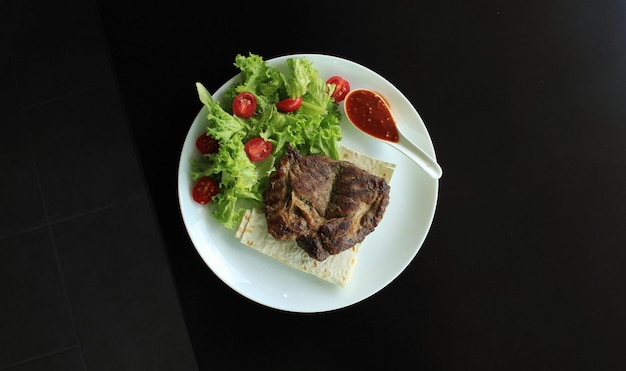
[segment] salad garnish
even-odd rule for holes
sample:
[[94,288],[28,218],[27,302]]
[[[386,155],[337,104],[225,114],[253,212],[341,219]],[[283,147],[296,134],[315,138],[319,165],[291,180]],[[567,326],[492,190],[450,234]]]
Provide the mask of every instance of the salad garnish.
[[[204,143],[212,143],[209,150],[203,150],[201,160],[191,160],[191,177],[196,183],[193,192],[202,187],[210,191],[209,205],[216,220],[231,230],[238,225],[246,209],[252,207],[262,207],[262,195],[268,184],[269,177],[275,169],[275,162],[283,156],[287,142],[303,155],[320,153],[334,159],[339,159],[338,144],[342,138],[340,125],[341,117],[336,100],[342,100],[349,86],[345,80],[333,75],[333,81],[324,80],[306,57],[294,57],[286,60],[286,73],[281,72],[277,67],[271,66],[258,55],[251,53],[247,56],[237,55],[234,64],[240,71],[238,81],[228,88],[220,101],[216,101],[201,83],[196,83],[199,99],[207,108],[206,138],[198,139]],[[208,182],[207,178],[215,182]]]

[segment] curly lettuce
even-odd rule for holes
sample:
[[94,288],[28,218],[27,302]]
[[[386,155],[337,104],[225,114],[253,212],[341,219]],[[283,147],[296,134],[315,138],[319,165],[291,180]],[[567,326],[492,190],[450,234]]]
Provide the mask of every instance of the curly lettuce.
[[[269,65],[259,56],[251,53],[247,56],[237,55],[234,64],[240,71],[239,80],[227,89],[221,102],[216,101],[201,83],[196,84],[200,101],[208,108],[206,134],[219,141],[219,153],[206,155],[201,161],[192,160],[191,175],[194,181],[203,176],[211,176],[220,183],[220,191],[213,199],[213,217],[230,230],[237,226],[250,203],[261,206],[263,192],[266,188],[276,160],[283,156],[287,142],[302,154],[320,153],[335,159],[339,159],[338,146],[342,134],[340,126],[341,116],[338,107],[329,94],[329,88],[306,57],[286,59],[288,73],[283,74],[275,67]],[[253,117],[242,119],[232,114],[230,107],[235,96],[242,92],[250,92],[256,96],[257,108]],[[261,137],[273,144],[272,155],[263,161],[254,163],[249,160],[244,150],[244,144],[254,137]],[[302,106],[296,111],[288,113],[279,112],[275,104],[282,99],[302,97]]]

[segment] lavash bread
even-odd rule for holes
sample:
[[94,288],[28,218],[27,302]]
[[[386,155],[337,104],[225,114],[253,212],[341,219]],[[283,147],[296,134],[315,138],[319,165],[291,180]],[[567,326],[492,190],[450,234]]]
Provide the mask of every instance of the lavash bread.
[[[267,223],[263,211],[258,209],[251,209],[246,211],[241,223],[236,232],[235,236],[243,244],[275,259],[293,268],[313,275],[319,278],[342,287],[346,286],[350,280],[357,260],[360,244],[335,255],[331,255],[323,261],[318,261],[312,258],[294,241],[276,241],[267,231]],[[396,165],[376,159],[343,146],[339,146],[339,152],[342,160],[348,161],[362,168],[372,174],[382,177],[389,184]]]

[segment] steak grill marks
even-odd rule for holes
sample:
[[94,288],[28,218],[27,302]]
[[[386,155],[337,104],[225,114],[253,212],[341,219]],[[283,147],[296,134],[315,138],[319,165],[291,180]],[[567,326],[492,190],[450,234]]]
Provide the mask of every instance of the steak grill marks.
[[371,174],[347,161],[338,161],[322,155],[302,156],[287,144],[285,155],[281,158],[277,169],[270,179],[268,187],[263,196],[269,233],[276,239],[282,241],[293,240],[313,258],[321,261],[332,255],[337,254],[363,241],[366,236],[374,230],[382,218],[389,201],[390,188],[384,179]]

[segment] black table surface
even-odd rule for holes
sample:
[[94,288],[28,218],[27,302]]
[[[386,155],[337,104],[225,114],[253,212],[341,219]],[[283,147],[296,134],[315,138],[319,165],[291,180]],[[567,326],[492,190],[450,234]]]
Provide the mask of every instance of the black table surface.
[[[626,15],[625,1],[439,1],[350,3],[325,1],[286,4],[225,2],[221,4],[183,0],[176,2],[151,2],[142,7],[128,8],[125,2],[97,1],[117,81],[169,259],[189,334],[200,369],[225,369],[245,365],[250,361],[280,369],[350,369],[363,366],[418,369],[545,370],[613,370],[626,368],[626,268]],[[222,282],[200,258],[188,236],[180,214],[177,196],[177,169],[182,142],[200,106],[194,84],[199,80],[212,92],[235,74],[234,56],[251,52],[268,58],[297,53],[329,54],[358,62],[388,79],[410,100],[424,120],[445,175],[439,181],[439,195],[433,225],[417,256],[393,282],[371,297],[345,308],[317,314],[301,314],[272,309],[247,299]]]

